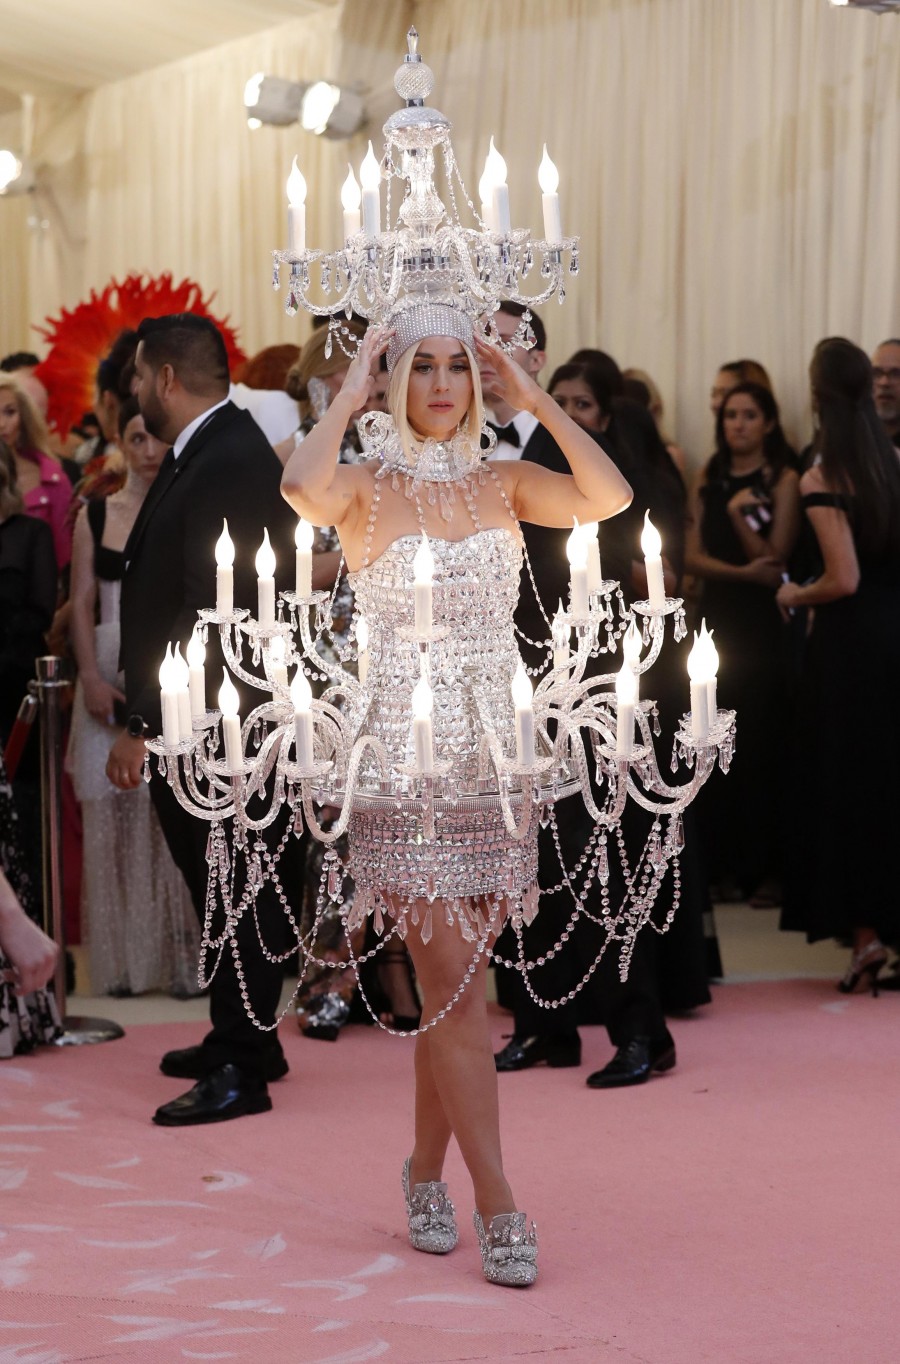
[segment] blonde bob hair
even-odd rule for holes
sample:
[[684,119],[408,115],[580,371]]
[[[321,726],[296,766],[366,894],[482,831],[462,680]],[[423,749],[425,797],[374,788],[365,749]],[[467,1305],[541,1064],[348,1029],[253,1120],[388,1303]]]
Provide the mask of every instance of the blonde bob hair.
[[34,450],[49,454],[49,435],[47,426],[30,396],[12,375],[0,373],[0,396],[7,392],[12,393],[17,405],[20,425],[17,447],[19,451]]
[[[409,347],[395,364],[387,394],[388,407],[400,439],[401,447],[408,463],[414,465],[417,458],[417,446],[421,445],[423,438],[414,433],[407,416],[407,396],[410,373],[419,348],[429,338],[423,337],[418,343]],[[472,395],[467,412],[460,425],[460,430],[468,432],[473,447],[479,450],[484,417],[484,405],[479,370],[473,353],[464,342],[459,342],[468,360],[472,384]]]

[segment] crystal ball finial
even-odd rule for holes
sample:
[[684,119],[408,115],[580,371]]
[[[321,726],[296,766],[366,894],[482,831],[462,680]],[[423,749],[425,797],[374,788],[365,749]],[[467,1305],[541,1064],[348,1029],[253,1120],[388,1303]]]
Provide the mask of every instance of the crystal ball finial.
[[394,87],[398,95],[409,104],[424,101],[430,94],[434,87],[434,73],[422,60],[418,53],[418,44],[419,36],[415,27],[411,27],[407,35],[408,46],[409,50],[401,66],[395,74]]

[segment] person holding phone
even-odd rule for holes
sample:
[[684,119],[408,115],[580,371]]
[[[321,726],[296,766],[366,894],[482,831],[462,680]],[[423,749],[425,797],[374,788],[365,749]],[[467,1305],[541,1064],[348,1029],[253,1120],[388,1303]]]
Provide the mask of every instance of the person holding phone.
[[162,462],[166,447],[147,432],[136,399],[124,400],[119,411],[119,443],[128,469],[124,485],[117,493],[88,502],[79,513],[74,534],[71,585],[71,629],[73,649],[79,668],[67,762],[83,812],[84,850],[81,909],[93,993],[123,995],[161,988],[181,997],[197,993],[196,966],[199,950],[199,932],[186,889],[166,845],[145,784],[126,792],[117,791],[104,774],[109,751],[126,721],[119,672],[119,597],[125,545],[140,508]]
[[713,779],[697,804],[713,878],[723,899],[748,897],[756,908],[778,904],[780,892],[778,782],[777,769],[783,747],[779,738],[785,682],[786,656],[785,630],[774,599],[796,542],[801,522],[798,475],[791,466],[791,451],[781,429],[778,406],[770,390],[757,383],[743,381],[730,389],[717,416],[717,450],[699,477],[689,503],[685,569],[701,583],[700,613],[717,626],[716,642],[720,657],[719,686],[739,714],[739,742],[728,783]]

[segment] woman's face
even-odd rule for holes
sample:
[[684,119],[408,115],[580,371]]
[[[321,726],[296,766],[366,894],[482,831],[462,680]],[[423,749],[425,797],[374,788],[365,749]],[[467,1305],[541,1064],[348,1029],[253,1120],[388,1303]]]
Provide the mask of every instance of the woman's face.
[[739,455],[750,455],[762,452],[765,437],[774,424],[766,419],[760,407],[748,394],[738,393],[728,398],[723,411],[722,417],[725,442],[732,454]]
[[19,449],[21,430],[21,420],[16,395],[10,388],[0,389],[0,437],[14,450]]
[[551,396],[568,416],[585,429],[591,432],[599,432],[605,429],[607,421],[588,384],[582,379],[572,378],[558,381],[552,391]]
[[739,377],[734,371],[727,369],[720,369],[717,373],[710,394],[710,409],[714,417],[718,417],[724,399],[729,390],[739,382]]
[[407,417],[411,427],[420,436],[443,440],[452,436],[467,413],[472,399],[473,385],[469,359],[461,342],[451,337],[436,336],[423,339],[413,359],[407,390]]
[[166,446],[148,433],[145,426],[143,417],[139,413],[128,422],[119,442],[130,471],[149,484],[156,476],[165,454]]

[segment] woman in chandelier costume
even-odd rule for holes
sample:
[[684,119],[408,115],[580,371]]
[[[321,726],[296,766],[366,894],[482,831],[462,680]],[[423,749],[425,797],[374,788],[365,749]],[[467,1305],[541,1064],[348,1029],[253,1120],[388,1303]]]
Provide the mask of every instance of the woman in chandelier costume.
[[[461,781],[476,776],[485,715],[508,751],[512,744],[513,715],[509,685],[519,659],[513,623],[522,559],[521,520],[560,528],[613,516],[629,504],[632,490],[602,450],[505,354],[474,335],[472,320],[459,306],[411,298],[397,309],[387,328],[370,328],[337,398],[285,467],[282,489],[293,508],[310,522],[337,527],[357,605],[369,628],[369,674],[364,698],[366,730],[382,742],[396,771],[412,761],[409,719],[412,692],[420,677],[419,647],[401,628],[411,626],[413,560],[426,534],[436,562],[430,674],[436,759],[448,759]],[[486,951],[508,914],[529,917],[537,905],[536,823],[521,843],[509,834],[496,803],[492,809],[443,815],[433,841],[423,843],[402,813],[354,811],[350,821],[350,870],[356,885],[355,915],[372,913],[378,931],[386,918],[405,934],[423,996],[423,1028],[416,1040],[415,1141],[403,1173],[411,1245],[426,1252],[445,1253],[455,1247],[458,1231],[441,1172],[450,1137],[455,1136],[474,1185],[476,1226],[486,1279],[500,1284],[530,1285],[537,1274],[535,1231],[515,1202],[502,1165],[496,1074],[486,1013]],[[476,355],[490,356],[513,407],[533,412],[562,448],[573,472],[565,476],[526,462],[482,462],[483,411]],[[354,467],[337,462],[349,415],[366,402],[373,360],[387,351],[390,415],[374,414],[363,423],[363,442],[374,457]]]

